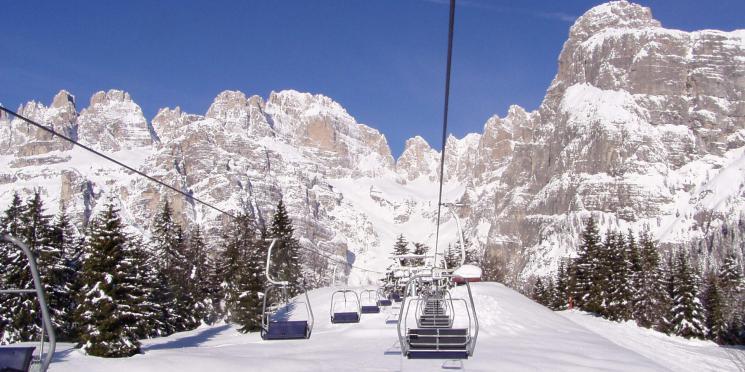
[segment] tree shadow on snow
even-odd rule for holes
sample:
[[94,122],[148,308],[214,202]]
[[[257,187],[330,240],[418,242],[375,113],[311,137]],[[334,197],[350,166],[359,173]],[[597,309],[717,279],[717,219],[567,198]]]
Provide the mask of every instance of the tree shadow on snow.
[[196,347],[205,342],[211,339],[218,334],[231,327],[226,324],[221,326],[206,328],[192,335],[172,340],[162,343],[144,346],[142,348],[143,353],[154,350],[173,349],[192,347]]
[[52,361],[52,363],[60,362],[64,361],[69,357],[71,353],[80,349],[76,348],[73,347],[71,348],[59,351],[55,351]]
[[270,317],[271,321],[285,321],[290,320],[291,315],[297,306],[297,302],[291,302],[276,310],[276,312]]

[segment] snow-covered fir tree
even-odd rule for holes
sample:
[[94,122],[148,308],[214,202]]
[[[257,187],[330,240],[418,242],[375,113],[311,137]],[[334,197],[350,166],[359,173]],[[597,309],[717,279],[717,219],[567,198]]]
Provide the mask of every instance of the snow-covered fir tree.
[[62,207],[55,219],[52,228],[52,235],[50,241],[51,250],[46,254],[40,253],[39,258],[40,264],[43,268],[44,276],[43,280],[47,296],[52,319],[55,324],[57,339],[63,341],[72,341],[78,337],[73,315],[76,304],[74,295],[80,290],[79,273],[82,268],[82,240],[69,220],[64,207]]
[[657,248],[648,231],[641,231],[639,239],[641,270],[637,272],[635,277],[636,287],[633,300],[633,317],[640,326],[648,328],[669,328],[665,317],[667,313],[666,309],[670,306],[669,298],[666,290],[663,285],[663,279],[660,264],[660,258]]
[[552,305],[551,307],[555,310],[566,310],[569,296],[569,281],[568,268],[566,263],[563,259],[559,261],[559,265],[557,271],[555,283],[555,289],[553,294]]
[[[465,257],[465,264],[472,264],[480,266],[483,258],[483,253],[473,244],[468,236],[463,236],[463,243],[465,251],[466,256]],[[459,251],[460,249],[459,245],[458,247]],[[457,244],[460,245],[460,243]]]
[[90,355],[105,357],[125,357],[137,354],[141,348],[136,333],[139,311],[133,311],[132,295],[135,289],[130,281],[131,267],[127,253],[128,238],[123,231],[123,225],[115,207],[110,203],[102,213],[91,222],[88,229],[83,259],[83,270],[81,274],[81,296],[76,312],[77,323],[81,325],[80,338],[83,351]]
[[[3,240],[0,244],[0,264],[3,269],[0,273],[0,287],[5,288],[16,288],[20,285],[29,287],[24,275],[26,258],[17,246]],[[17,340],[19,335],[15,330],[15,309],[21,305],[22,301],[18,296],[0,295],[0,344],[6,344]],[[19,195],[15,193],[0,222],[1,233],[10,235],[20,240],[21,228],[22,224],[21,219],[25,211],[25,207]]]
[[691,266],[689,258],[686,252],[682,248],[675,254],[673,270],[673,302],[671,323],[675,334],[688,338],[704,338],[706,333],[705,327],[704,310],[699,297],[698,284],[698,279],[696,274]]
[[597,313],[601,312],[603,304],[603,299],[602,276],[600,264],[601,244],[600,237],[594,219],[590,216],[581,237],[582,241],[578,249],[578,256],[575,260],[574,265],[574,277],[572,291],[573,297],[575,302],[578,307],[584,310]]
[[[413,248],[412,254],[419,255],[424,255],[429,251],[429,247],[424,244],[424,243],[417,242],[413,244],[414,246],[414,250]],[[422,258],[416,258],[418,259],[413,259],[411,260],[411,264],[415,266],[419,266],[424,265],[426,259]]]
[[738,261],[735,251],[730,250],[724,258],[718,274],[725,317],[725,322],[726,332],[721,342],[732,344],[740,344],[745,343],[745,282],[743,278],[742,266]]
[[158,303],[166,310],[163,314],[163,322],[169,326],[163,333],[178,332],[193,329],[200,325],[200,320],[194,312],[195,302],[191,292],[192,284],[189,277],[193,268],[187,257],[187,243],[181,227],[174,219],[170,203],[165,200],[160,211],[156,216],[151,227],[152,243],[152,249],[155,254],[158,272],[157,281],[159,285],[157,289],[159,298],[153,300]]
[[406,255],[410,253],[408,247],[408,242],[404,236],[403,234],[400,234],[394,243],[393,252],[392,254],[395,256],[402,255]]
[[553,278],[550,276],[546,278],[545,291],[544,297],[542,299],[544,306],[553,309],[552,302],[556,295],[555,294],[556,289],[555,284]]
[[[273,262],[275,275],[280,280],[287,281],[295,286],[302,283],[302,275],[300,263],[300,243],[294,236],[294,230],[291,220],[288,215],[282,199],[279,201],[269,229],[269,237],[277,240],[274,247],[274,253]],[[293,296],[297,294],[297,287],[292,286],[289,293]]]
[[[394,243],[391,255],[394,256],[406,255],[410,253],[408,247],[408,242],[403,234],[399,234]],[[394,285],[396,280],[394,273],[396,266],[395,264],[392,264],[387,267],[384,280],[384,285],[390,287]],[[403,265],[406,265],[408,261],[404,259],[397,260]]]
[[[38,190],[20,209],[17,204],[21,199],[14,200],[6,214],[8,222],[3,221],[3,225],[8,227],[7,232],[26,243],[34,256],[42,278],[47,294],[63,290],[59,275],[59,267],[63,265],[61,253],[52,246],[52,234],[51,217],[45,213],[43,203]],[[5,324],[2,342],[9,343],[36,340],[41,336],[40,312],[36,298],[32,295],[20,296],[7,296],[2,296],[0,306]],[[6,245],[7,255],[4,264],[3,283],[6,287],[28,289],[33,289],[34,285],[27,257],[20,249],[11,245]],[[60,328],[59,319],[55,319],[53,326]],[[21,211],[18,215],[14,216],[17,211]]]
[[619,233],[609,232],[608,243],[606,247],[607,266],[606,281],[607,290],[605,291],[607,300],[605,308],[606,315],[609,319],[617,321],[624,321],[631,318],[631,305],[633,289],[631,282],[631,263],[627,256],[627,246],[622,234]]
[[[254,332],[259,330],[261,325],[261,316],[262,304],[266,283],[264,274],[265,260],[267,246],[263,240],[252,239],[247,241],[248,249],[246,252],[246,266],[245,270],[238,278],[238,282],[237,286],[240,290],[234,318],[234,321],[241,326],[239,332]],[[289,296],[299,292],[297,291],[290,291]]]
[[539,276],[534,283],[531,296],[533,300],[537,302],[542,305],[547,306],[547,302],[548,293],[542,279]]
[[126,252],[129,261],[127,281],[133,286],[132,298],[138,298],[136,335],[140,338],[148,338],[166,336],[172,332],[172,328],[168,323],[168,310],[159,302],[162,298],[159,293],[159,276],[157,260],[151,249],[139,239],[131,238]]
[[189,290],[194,301],[194,314],[196,318],[208,324],[212,324],[217,321],[217,316],[216,305],[212,300],[213,285],[215,285],[211,280],[213,268],[213,263],[210,257],[199,226],[195,226],[189,234],[188,243],[188,255],[191,266],[189,277],[189,282],[190,286]]
[[461,257],[461,253],[459,247],[448,244],[444,257],[445,262],[448,268],[452,269],[457,267],[460,263]]
[[641,276],[644,269],[641,254],[641,250],[633,232],[629,229],[626,235],[625,244],[625,256],[628,262],[628,279],[630,291],[629,304],[629,308],[630,316],[633,317],[633,312],[634,300],[636,297],[636,293],[640,290],[639,282],[639,277]]
[[702,301],[704,306],[706,323],[707,337],[716,342],[721,342],[725,335],[726,327],[723,310],[724,305],[719,286],[719,280],[716,274],[712,272],[707,272],[702,297]]
[[[257,331],[260,326],[261,307],[264,293],[265,282],[264,277],[264,269],[267,245],[258,232],[252,218],[245,214],[239,214],[229,225],[224,236],[224,248],[220,257],[217,270],[223,279],[221,287],[224,296],[225,312],[227,320],[238,324],[242,332]],[[273,266],[269,269],[274,271],[277,266]],[[272,264],[275,262],[273,257]]]

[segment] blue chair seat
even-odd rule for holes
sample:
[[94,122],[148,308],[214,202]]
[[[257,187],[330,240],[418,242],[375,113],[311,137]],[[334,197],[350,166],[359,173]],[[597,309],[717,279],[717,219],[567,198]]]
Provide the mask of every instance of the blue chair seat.
[[389,299],[382,299],[377,301],[378,306],[391,306],[392,304],[391,300]]
[[268,329],[262,331],[261,337],[265,340],[292,339],[303,339],[307,337],[308,323],[304,319],[299,321],[273,321],[268,324]]
[[379,306],[375,305],[370,305],[366,306],[364,304],[361,308],[361,312],[364,314],[378,313],[381,311],[380,310]]
[[407,355],[408,359],[468,359],[468,355],[467,351],[449,351],[419,350],[412,350]]
[[332,323],[355,323],[359,322],[360,318],[358,312],[338,312],[333,314],[331,319]]
[[396,302],[401,302],[402,299],[401,298],[400,294],[396,293],[392,293],[390,296],[390,299]]
[[33,353],[36,347],[0,347],[0,371],[23,372],[28,372],[30,367]]

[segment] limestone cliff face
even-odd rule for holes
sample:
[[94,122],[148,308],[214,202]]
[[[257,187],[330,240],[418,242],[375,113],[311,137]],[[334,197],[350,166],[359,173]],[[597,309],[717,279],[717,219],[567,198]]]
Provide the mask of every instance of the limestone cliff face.
[[431,148],[429,144],[421,136],[416,136],[406,141],[404,150],[396,163],[396,171],[407,180],[410,181],[420,177],[424,177],[433,182],[438,180],[440,157],[439,153]]
[[[508,281],[549,272],[561,258],[574,253],[577,236],[588,216],[593,215],[604,229],[649,229],[666,245],[690,246],[705,260],[716,260],[722,249],[745,249],[745,36],[745,31],[708,31],[687,32],[664,29],[649,9],[623,0],[593,7],[572,26],[559,58],[558,71],[539,108],[532,113],[513,105],[504,117],[493,116],[487,120],[482,133],[447,139],[445,169],[446,201],[458,200],[468,205],[458,211],[470,240],[504,263]],[[394,162],[384,134],[357,121],[338,103],[328,97],[289,90],[271,93],[266,99],[236,91],[221,92],[204,115],[187,113],[178,108],[163,108],[149,123],[127,92],[112,90],[96,93],[79,113],[73,95],[61,90],[48,107],[34,101],[24,105],[18,111],[224,209],[249,213],[264,222],[272,213],[277,199],[283,197],[303,244],[383,267],[393,238],[406,229],[434,226],[440,154],[419,136],[409,139],[401,156]],[[219,214],[99,160],[16,119],[0,116],[0,206],[5,205],[15,190],[28,194],[39,187],[53,203],[63,203],[82,227],[105,200],[114,200],[138,232],[146,231],[159,201],[169,198],[179,220],[187,224],[198,223],[215,236],[223,220]]]
[[[113,156],[171,185],[227,210],[252,214],[262,223],[271,215],[278,199],[283,197],[302,242],[346,257],[348,243],[336,233],[338,223],[329,214],[337,205],[341,197],[325,181],[332,177],[373,177],[393,170],[394,163],[385,137],[376,130],[358,123],[339,104],[324,96],[288,91],[272,93],[266,102],[259,96],[248,97],[242,92],[226,91],[219,94],[204,115],[188,114],[177,108],[163,108],[148,124],[139,107],[125,91],[98,92],[91,98],[89,106],[77,114],[72,96],[63,91],[55,97],[50,108],[34,102],[23,106],[20,113],[40,122],[49,124],[83,143]],[[215,237],[225,218],[213,210],[190,202],[176,194],[49,136],[15,119],[0,136],[3,152],[11,162],[0,170],[0,192],[3,201],[9,200],[13,192],[30,193],[39,188],[53,204],[63,204],[81,227],[105,201],[112,200],[121,207],[125,218],[139,232],[146,231],[159,204],[166,198],[170,201],[177,219],[184,224],[200,224]]]
[[[2,138],[0,145],[0,154],[15,154],[19,156],[31,156],[44,154],[57,150],[67,150],[71,148],[70,144],[58,138],[54,138],[50,133],[27,124],[19,119],[10,120],[5,115],[0,118]],[[74,96],[63,90],[54,97],[51,106],[47,107],[40,103],[33,101],[21,106],[18,110],[19,114],[36,121],[44,123],[50,126],[55,130],[72,137],[76,136],[77,130],[77,114]]]
[[98,92],[91,97],[89,107],[83,110],[77,120],[78,139],[85,144],[94,146],[100,150],[110,151],[128,150],[138,148],[149,147],[153,142],[149,125],[142,112],[141,108],[133,101],[128,93],[118,90],[111,90],[107,92]]
[[[482,207],[484,218],[492,220],[488,242],[493,252],[508,252],[514,272],[532,273],[553,265],[557,255],[572,254],[573,236],[582,226],[582,219],[593,213],[606,228],[639,230],[647,225],[664,243],[681,244],[699,241],[717,228],[744,218],[737,208],[743,204],[742,173],[733,171],[742,160],[745,130],[745,31],[726,32],[712,31],[685,32],[665,29],[653,18],[650,9],[622,0],[593,8],[575,22],[559,58],[559,70],[537,112],[528,114],[510,110],[510,126],[494,118],[487,123],[480,147],[493,150],[484,159],[507,159],[491,163],[496,172]],[[700,196],[723,190],[718,182],[730,177],[735,186],[727,191],[728,204],[702,200]],[[489,182],[489,162],[483,162],[476,166],[482,180]],[[695,215],[717,215],[705,224],[696,221]],[[514,127],[521,128],[521,135],[515,136]]]

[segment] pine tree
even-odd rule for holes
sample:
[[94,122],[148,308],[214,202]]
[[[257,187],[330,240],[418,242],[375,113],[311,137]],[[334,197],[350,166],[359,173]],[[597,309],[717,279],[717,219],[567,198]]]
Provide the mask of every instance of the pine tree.
[[152,232],[153,249],[156,254],[158,273],[157,280],[159,284],[158,289],[159,297],[153,300],[158,303],[167,311],[163,312],[163,322],[169,326],[163,333],[177,332],[194,329],[199,325],[200,319],[194,316],[195,303],[190,288],[193,284],[189,280],[192,268],[187,257],[187,247],[182,228],[174,221],[169,202],[166,199],[160,212],[153,221]]
[[82,268],[82,243],[69,219],[63,205],[52,226],[52,234],[50,244],[53,250],[45,254],[41,254],[39,259],[48,270],[47,278],[44,279],[52,319],[55,324],[57,339],[61,341],[69,341],[76,340],[78,336],[74,320],[73,313],[76,305],[74,295],[80,288],[78,274]]
[[727,330],[722,338],[722,342],[732,344],[738,344],[745,343],[745,284],[741,267],[737,260],[737,257],[734,251],[730,251],[725,257],[720,268],[718,275],[723,305],[723,312],[725,315],[725,326]]
[[[393,251],[393,256],[398,256],[405,255],[409,254],[408,246],[408,242],[401,233],[397,238],[394,244]],[[401,259],[402,264],[404,265],[408,264],[406,259]]]
[[151,236],[150,252],[140,252],[151,265],[155,271],[146,275],[152,276],[151,290],[149,294],[149,302],[154,305],[152,311],[156,311],[157,317],[150,325],[148,331],[150,337],[170,335],[182,327],[182,321],[178,317],[177,300],[173,290],[176,279],[171,275],[179,276],[174,270],[180,266],[177,261],[180,260],[178,247],[181,243],[180,227],[174,222],[169,202],[165,199],[160,210],[156,215],[150,228]]
[[672,323],[675,334],[688,338],[704,338],[705,334],[705,329],[704,310],[699,298],[696,275],[690,264],[688,256],[682,248],[675,256],[673,298],[673,314]]
[[633,232],[629,229],[626,236],[625,255],[629,266],[628,279],[630,291],[630,301],[629,305],[630,309],[630,316],[633,317],[634,298],[636,298],[636,294],[640,289],[639,281],[644,269],[642,260],[641,251]]
[[211,279],[212,265],[205,242],[204,241],[199,226],[196,226],[190,234],[188,242],[189,257],[191,262],[191,270],[189,276],[190,292],[195,304],[194,310],[196,318],[208,324],[213,324],[216,320],[217,316],[215,306],[212,300],[211,294],[214,290]]
[[547,292],[542,280],[539,276],[534,284],[532,292],[532,299],[538,303],[545,306],[548,304],[545,301],[547,296]]
[[301,267],[299,261],[300,257],[299,253],[300,247],[300,243],[294,236],[294,228],[285,208],[283,201],[280,199],[269,230],[269,237],[277,239],[274,248],[274,252],[273,262],[276,275],[279,280],[287,281],[293,285],[290,290],[290,295],[293,296],[298,293],[296,286],[302,283],[302,276]]
[[119,265],[119,272],[121,273],[119,286],[120,290],[127,294],[116,305],[127,318],[128,322],[124,326],[125,333],[139,339],[143,336],[153,335],[153,325],[157,325],[160,318],[159,315],[162,311],[158,304],[151,302],[153,288],[150,284],[150,280],[155,277],[155,270],[147,265],[148,261],[152,262],[152,254],[146,249],[145,245],[139,237],[126,236],[127,240],[125,245],[123,258]]
[[126,279],[130,270],[127,260],[127,237],[123,231],[123,225],[114,206],[109,204],[103,212],[91,222],[88,229],[83,262],[81,298],[76,313],[77,322],[81,325],[80,339],[83,351],[90,355],[106,357],[124,357],[133,355],[139,352],[140,346],[136,336],[136,329],[138,325],[136,314],[131,307],[130,298],[132,288]]
[[578,256],[575,261],[574,266],[574,281],[572,291],[574,300],[579,308],[591,312],[600,313],[602,308],[602,275],[600,265],[600,237],[594,219],[590,216],[582,236],[582,242],[578,250]]
[[[424,255],[428,252],[429,248],[423,243],[422,243],[416,242],[418,243],[414,243],[414,249],[412,253],[415,255]],[[412,260],[411,264],[415,266],[421,266],[425,264],[425,259],[423,258],[418,258]]]
[[556,310],[563,310],[567,309],[567,304],[569,296],[569,284],[568,269],[566,264],[564,260],[559,261],[559,265],[556,276],[556,282],[552,304],[552,308]]
[[[60,283],[51,281],[58,278],[54,266],[61,262],[61,257],[51,244],[52,230],[50,221],[51,217],[45,214],[42,200],[38,190],[32,198],[28,200],[17,219],[19,223],[16,228],[15,236],[27,244],[35,258],[45,290],[53,292],[59,290]],[[40,310],[35,296],[5,296],[1,304],[4,310],[3,318],[7,321],[2,341],[8,343],[36,340],[41,336]],[[4,285],[15,288],[33,289],[34,285],[27,257],[18,247],[7,247],[12,249],[8,253],[4,277]],[[60,328],[59,322],[55,321],[54,327]]]
[[729,291],[737,292],[742,290],[745,285],[743,281],[743,274],[741,269],[741,265],[737,262],[737,257],[734,251],[730,251],[725,257],[720,268],[718,276],[723,289],[727,289]]
[[[463,236],[463,241],[464,249],[466,254],[465,261],[466,264],[471,264],[475,265],[480,266],[483,255],[477,248],[477,247],[472,244],[471,240],[467,236]],[[459,245],[457,249],[460,249]]]
[[555,294],[556,288],[553,280],[550,276],[546,279],[545,292],[541,300],[544,305],[545,306],[553,310],[557,310],[553,306],[553,299],[555,298]]
[[624,321],[631,318],[631,305],[633,289],[630,282],[630,273],[632,264],[627,256],[627,251],[628,247],[621,234],[612,234],[609,250],[606,253],[609,259],[608,263],[609,269],[606,281],[608,288],[607,317],[612,320],[619,321]]
[[195,284],[191,278],[193,270],[193,264],[189,262],[188,253],[188,244],[179,225],[177,225],[176,255],[173,259],[170,274],[170,286],[175,300],[174,317],[177,321],[174,325],[174,329],[178,332],[194,329],[198,327],[201,321],[200,315],[195,310],[197,306],[195,294]]
[[454,269],[458,267],[460,263],[461,256],[461,252],[456,248],[458,247],[448,244],[445,254],[444,260],[446,264],[449,269]]
[[662,293],[663,302],[661,305],[661,311],[663,315],[660,320],[654,327],[659,331],[668,334],[674,334],[674,326],[673,322],[674,314],[673,307],[674,309],[675,286],[676,274],[675,270],[674,253],[670,252],[666,255],[664,263],[661,266],[661,272],[662,276],[661,281],[661,285],[663,289]]
[[132,241],[127,251],[129,262],[127,280],[134,288],[131,297],[139,301],[136,311],[137,319],[135,333],[138,338],[148,338],[165,336],[173,332],[171,325],[167,323],[168,319],[168,310],[159,302],[162,298],[159,292],[161,283],[155,254],[138,239]]
[[723,300],[719,288],[718,277],[712,272],[708,272],[706,276],[706,281],[705,290],[703,294],[703,301],[705,313],[707,333],[708,338],[717,342],[721,342],[725,335],[726,327],[723,311]]
[[265,282],[263,273],[265,264],[266,244],[260,240],[247,241],[250,245],[246,255],[246,269],[238,279],[239,281],[238,286],[241,292],[238,297],[237,310],[235,321],[241,326],[239,332],[251,332],[260,330],[262,302],[264,294]]
[[669,307],[670,302],[666,290],[663,286],[663,279],[660,267],[660,257],[654,242],[651,238],[648,231],[643,231],[640,235],[639,243],[640,247],[639,252],[641,269],[637,271],[635,276],[636,288],[633,299],[633,317],[640,326],[648,328],[656,327],[660,330],[667,329],[668,325],[665,318],[666,313],[665,309]]
[[[23,279],[22,273],[19,272],[19,267],[25,258],[25,256],[16,246],[11,243],[0,240],[0,265],[3,269],[0,273],[0,286],[3,288],[20,288],[18,281]],[[17,193],[14,193],[13,197],[9,206],[0,220],[0,233],[7,234],[20,239],[21,225],[21,217],[25,212],[25,206]],[[16,296],[0,295],[0,344],[12,342],[5,332],[14,318],[14,310],[18,305],[19,300]]]
[[[223,291],[226,314],[227,319],[240,325],[239,331],[244,332],[256,331],[260,327],[263,292],[265,286],[264,275],[264,270],[266,250],[266,242],[258,239],[254,221],[248,215],[240,214],[229,226],[224,238],[224,248],[218,264],[218,271],[224,280],[221,286]],[[276,268],[274,259],[275,255],[272,259],[272,271]]]

